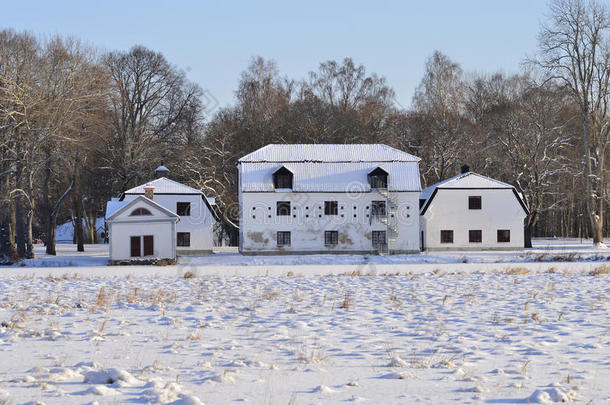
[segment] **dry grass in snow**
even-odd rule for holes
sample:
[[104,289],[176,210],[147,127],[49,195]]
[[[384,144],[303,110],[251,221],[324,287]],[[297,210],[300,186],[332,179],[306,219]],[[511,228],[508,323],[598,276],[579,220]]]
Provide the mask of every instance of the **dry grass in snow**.
[[114,403],[147,403],[220,404],[245,401],[258,404],[367,402],[372,403],[553,403],[557,402],[604,403],[610,402],[610,335],[608,266],[602,265],[589,272],[531,271],[526,268],[498,268],[496,272],[460,274],[443,272],[379,276],[355,271],[347,275],[259,277],[202,277],[195,272],[173,277],[46,277],[13,277],[0,279],[0,403],[43,402],[47,404]]

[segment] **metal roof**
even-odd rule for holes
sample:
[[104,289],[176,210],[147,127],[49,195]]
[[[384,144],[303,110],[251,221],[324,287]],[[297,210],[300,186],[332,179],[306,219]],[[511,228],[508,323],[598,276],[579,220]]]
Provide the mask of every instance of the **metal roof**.
[[[179,216],[166,208],[155,202],[143,196],[139,196],[131,201],[126,202],[120,207],[110,215],[106,217],[106,221],[113,222],[119,214],[135,204],[140,201],[141,201],[158,210],[164,214],[168,217],[174,219],[176,223],[180,220]],[[107,203],[115,202],[116,201],[111,201]]]
[[122,201],[121,202],[119,198],[112,198],[111,201],[108,201],[106,207],[105,216],[106,220],[108,218],[117,211],[129,202],[127,201]]
[[368,175],[371,171],[379,167],[388,172],[388,191],[421,191],[418,164],[416,160],[409,162],[364,162],[342,163],[308,162],[270,163],[251,163],[240,165],[241,185],[241,192],[270,192],[275,191],[272,174],[283,166],[293,173],[293,191],[298,192],[366,192],[370,191]]
[[468,172],[466,173],[462,173],[453,177],[449,178],[423,189],[420,195],[420,199],[428,199],[435,189],[440,188],[467,188],[471,189],[482,188],[496,188],[496,189],[500,188],[513,189],[512,185],[472,172]]
[[467,172],[455,176],[435,184],[424,189],[420,194],[420,200],[426,200],[420,210],[420,215],[424,215],[433,201],[436,194],[439,189],[493,189],[506,189],[511,190],[526,214],[530,213],[524,202],[522,197],[512,185],[472,172]]
[[418,162],[420,158],[383,144],[270,144],[239,159],[239,163],[270,162]]
[[124,192],[124,194],[144,194],[145,192],[144,187],[154,187],[154,192],[161,194],[202,194],[201,191],[178,182],[162,177],[143,184],[135,187]]

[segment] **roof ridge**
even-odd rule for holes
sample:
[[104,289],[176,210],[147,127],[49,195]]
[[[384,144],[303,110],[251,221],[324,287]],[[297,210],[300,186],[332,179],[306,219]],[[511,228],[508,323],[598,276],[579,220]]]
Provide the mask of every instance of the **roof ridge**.
[[[268,144],[241,157],[238,162],[250,163],[261,162],[357,162],[419,162],[421,159],[409,153],[382,143],[352,143],[348,144],[336,143],[323,144],[305,143],[298,144]],[[369,156],[376,156],[376,151],[378,155],[375,159]],[[338,155],[337,152],[343,152]]]
[[129,189],[124,192],[125,194],[134,193],[136,192],[134,190],[140,187],[145,187],[149,185],[154,187],[156,183],[166,182],[192,190],[194,192],[204,195],[204,193],[200,190],[180,182],[170,179],[166,177],[159,177],[161,178],[154,179],[145,183],[136,186]]
[[506,187],[507,188],[514,188],[514,186],[496,179],[483,175],[479,173],[469,171],[469,172],[465,173],[461,173],[441,181],[433,184],[423,189],[421,192],[425,194],[437,188],[443,188],[442,186],[447,185],[455,181],[460,180],[466,177],[473,175],[478,177],[495,183]]

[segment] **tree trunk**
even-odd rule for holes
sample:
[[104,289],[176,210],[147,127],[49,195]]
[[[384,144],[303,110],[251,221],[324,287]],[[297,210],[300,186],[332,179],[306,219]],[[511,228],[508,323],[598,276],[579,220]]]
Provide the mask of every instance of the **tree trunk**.
[[526,222],[524,228],[524,248],[532,248],[532,239],[533,231],[538,221],[538,211],[535,210],[529,214],[526,218]]
[[15,205],[13,201],[11,200],[9,204],[10,204],[10,210],[9,231],[9,241],[12,247],[13,251],[15,250],[16,238],[16,214]]
[[[25,215],[24,208],[23,195],[20,193],[16,193],[13,200],[15,207],[15,235],[17,250],[17,254],[19,258],[24,258],[26,254]],[[22,165],[17,163],[15,173],[15,188],[21,188],[22,184],[21,182],[22,170]]]
[[[88,211],[85,209],[83,209],[85,217],[85,223],[86,223],[89,240],[89,243],[93,244],[97,244],[97,233],[96,224],[97,222],[94,214],[95,214],[94,210]],[[84,206],[84,200],[83,203]]]
[[600,219],[596,209],[597,204],[595,200],[591,175],[591,162],[590,139],[590,131],[589,112],[585,108],[582,112],[583,116],[583,143],[585,159],[584,165],[585,185],[586,193],[585,200],[587,215],[589,216],[591,227],[591,237],[592,235],[594,245],[602,242],[602,233],[601,228],[598,224],[600,223]]
[[34,258],[33,239],[33,230],[34,208],[34,204],[32,204],[31,208],[27,214],[27,233],[26,254],[26,258]]
[[528,224],[527,223],[524,227],[524,248],[532,248],[532,235],[533,227]]
[[593,239],[593,244],[600,246],[603,242],[603,223],[601,217],[594,212],[590,217],[591,221],[591,231]]
[[60,207],[65,198],[70,194],[73,188],[74,184],[74,179],[72,179],[71,183],[63,194],[55,203],[53,208],[50,212],[48,218],[47,232],[46,253],[50,255],[56,255],[56,228],[57,216]]
[[48,220],[47,229],[46,252],[49,255],[56,255],[56,216],[49,216]]
[[83,224],[83,220],[82,205],[81,201],[76,200],[74,206],[75,204],[75,213],[74,234],[76,239],[77,247],[77,251],[82,252],[84,251],[84,245]]

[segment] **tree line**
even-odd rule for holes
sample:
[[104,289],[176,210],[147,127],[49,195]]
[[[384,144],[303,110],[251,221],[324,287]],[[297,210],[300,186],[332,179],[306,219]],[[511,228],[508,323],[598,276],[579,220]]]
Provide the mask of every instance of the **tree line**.
[[396,104],[394,92],[384,77],[370,72],[350,58],[322,63],[304,79],[283,77],[274,62],[256,56],[242,73],[232,105],[214,111],[203,90],[158,52],[137,45],[128,51],[101,53],[75,39],[58,36],[42,40],[26,32],[0,30],[0,246],[14,258],[32,257],[34,240],[43,239],[49,254],[55,254],[55,228],[58,222],[73,220],[78,250],[96,241],[96,218],[103,215],[107,199],[152,178],[153,169],[163,161],[171,170],[171,177],[214,195],[223,217],[223,229],[231,235],[238,224],[236,161],[240,157],[269,143],[384,143],[420,156],[423,187],[457,174],[464,163],[474,171],[513,184],[521,194],[530,212],[525,223],[526,240],[533,236],[591,236],[599,244],[608,230],[608,170],[610,50],[610,18],[607,5],[585,0],[556,0],[550,4],[550,19],[540,28],[538,53],[525,61],[519,73],[465,73],[457,62],[437,50],[425,61],[425,72],[408,109]]

